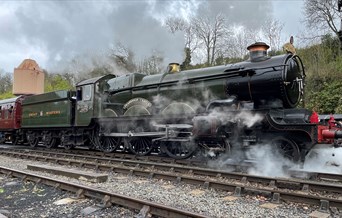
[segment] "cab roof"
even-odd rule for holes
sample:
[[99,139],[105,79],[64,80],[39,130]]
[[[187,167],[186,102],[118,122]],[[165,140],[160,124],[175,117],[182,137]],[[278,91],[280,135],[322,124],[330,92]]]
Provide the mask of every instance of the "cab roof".
[[76,86],[80,86],[89,84],[93,84],[101,80],[107,79],[111,79],[116,77],[116,76],[112,74],[108,74],[108,75],[101,76],[85,80],[82,81],[76,84]]

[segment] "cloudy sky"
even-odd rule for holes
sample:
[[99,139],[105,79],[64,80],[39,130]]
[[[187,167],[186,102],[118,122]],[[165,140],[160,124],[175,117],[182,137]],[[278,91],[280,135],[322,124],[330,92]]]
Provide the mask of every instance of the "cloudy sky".
[[118,41],[130,47],[139,55],[143,56],[151,53],[155,50],[161,51],[169,62],[182,60],[184,42],[182,35],[170,35],[161,24],[164,17],[173,15],[187,17],[201,13],[205,9],[214,14],[221,12],[225,14],[228,19],[232,24],[243,25],[249,28],[258,28],[267,18],[272,17],[284,23],[283,38],[298,34],[303,28],[303,0],[244,0],[240,1],[230,0],[213,0],[209,1],[201,0],[125,0],[81,1],[75,0],[69,1],[65,0],[61,1],[0,1],[0,69],[10,72],[21,63],[23,59],[28,58],[35,59],[42,68],[51,70],[78,55],[108,52],[109,47]]

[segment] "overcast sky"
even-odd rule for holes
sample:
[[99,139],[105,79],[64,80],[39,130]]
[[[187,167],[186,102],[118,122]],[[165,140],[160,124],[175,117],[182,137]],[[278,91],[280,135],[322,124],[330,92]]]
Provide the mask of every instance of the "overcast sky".
[[23,59],[28,58],[35,59],[41,67],[51,71],[66,61],[70,61],[75,55],[90,54],[108,51],[109,47],[119,41],[133,49],[139,55],[143,56],[157,50],[163,54],[168,62],[182,61],[184,43],[182,35],[170,35],[165,28],[161,26],[161,20],[166,16],[174,15],[187,17],[199,13],[204,9],[208,9],[214,14],[220,12],[224,13],[232,24],[244,25],[250,28],[258,28],[267,18],[272,17],[284,23],[283,38],[298,34],[304,27],[303,22],[303,0],[243,0],[239,1],[227,0],[213,0],[209,1],[201,0],[153,0],[145,1],[131,0],[121,1],[117,0],[105,1],[79,1],[75,0],[69,1],[0,1],[0,69],[10,72],[21,63]]

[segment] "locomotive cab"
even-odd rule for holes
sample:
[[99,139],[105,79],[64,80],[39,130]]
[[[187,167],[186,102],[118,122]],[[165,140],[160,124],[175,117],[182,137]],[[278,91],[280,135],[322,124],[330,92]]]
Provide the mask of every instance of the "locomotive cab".
[[99,117],[103,114],[105,110],[103,102],[106,95],[106,89],[108,89],[108,85],[107,81],[115,77],[116,76],[109,74],[111,75],[107,75],[99,77],[86,80],[81,82],[77,84],[76,89],[76,98],[75,123],[76,126],[89,126],[93,118]]

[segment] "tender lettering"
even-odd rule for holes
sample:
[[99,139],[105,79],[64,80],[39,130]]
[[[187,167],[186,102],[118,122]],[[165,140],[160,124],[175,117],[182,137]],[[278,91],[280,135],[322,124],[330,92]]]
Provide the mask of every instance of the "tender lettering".
[[35,117],[39,114],[36,112],[31,112],[30,114],[29,112],[29,117]]
[[44,113],[47,115],[54,115],[61,114],[61,111],[48,111]]

